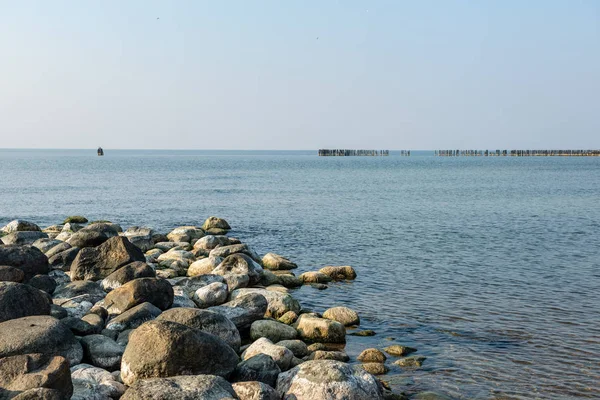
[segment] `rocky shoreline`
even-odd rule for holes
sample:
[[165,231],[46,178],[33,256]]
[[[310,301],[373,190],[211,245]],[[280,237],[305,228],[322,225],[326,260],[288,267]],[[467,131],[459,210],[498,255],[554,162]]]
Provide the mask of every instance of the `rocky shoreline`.
[[[417,349],[396,345],[382,349],[366,348],[357,358],[359,365],[350,365],[344,349],[348,327],[360,325],[358,313],[346,307],[336,305],[321,314],[303,309],[289,290],[307,284],[322,290],[331,281],[356,279],[356,273],[351,266],[328,266],[296,276],[292,271],[298,266],[284,257],[271,252],[261,257],[246,244],[228,235],[231,226],[223,219],[210,217],[200,226],[181,226],[164,235],[144,227],[131,227],[124,230],[117,224],[107,221],[88,222],[84,217],[74,216],[59,224],[42,229],[30,221],[14,220],[0,229],[0,399],[124,399],[237,399],[246,400],[407,399],[407,395],[392,392],[381,376],[388,372],[388,361],[404,367],[419,366],[425,358],[411,354]],[[416,399],[446,399],[441,393],[425,392],[410,397]],[[353,333],[371,335],[368,330]]]

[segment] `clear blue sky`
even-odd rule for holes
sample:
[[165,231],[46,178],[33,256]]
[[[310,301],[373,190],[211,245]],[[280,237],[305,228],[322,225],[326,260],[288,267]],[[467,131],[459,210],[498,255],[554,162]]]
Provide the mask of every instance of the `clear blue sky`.
[[59,1],[0,0],[0,147],[93,148],[99,145],[109,148],[272,149],[311,149],[322,147],[413,149],[452,148],[600,148],[600,1],[505,0],[499,1],[172,1]]

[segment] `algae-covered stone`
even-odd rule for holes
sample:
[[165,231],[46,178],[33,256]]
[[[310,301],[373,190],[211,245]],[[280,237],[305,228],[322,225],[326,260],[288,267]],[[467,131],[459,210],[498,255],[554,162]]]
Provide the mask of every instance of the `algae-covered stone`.
[[394,364],[405,368],[413,368],[411,369],[419,368],[421,367],[423,363],[426,359],[426,357],[418,355],[412,355],[414,356],[409,356],[395,361]]
[[82,216],[75,215],[77,216],[70,216],[66,218],[63,222],[63,224],[71,223],[84,224],[88,222],[88,219]]
[[376,375],[381,375],[385,374],[389,372],[389,368],[382,363],[374,362],[367,362],[367,363],[360,364],[363,369],[371,374]]
[[384,351],[391,355],[396,356],[403,356],[417,351],[417,349],[411,347],[399,345],[394,345],[384,348]]

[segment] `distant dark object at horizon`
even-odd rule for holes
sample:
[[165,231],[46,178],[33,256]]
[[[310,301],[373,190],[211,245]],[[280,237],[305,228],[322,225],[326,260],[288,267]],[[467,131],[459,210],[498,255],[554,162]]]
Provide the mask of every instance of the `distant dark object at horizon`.
[[104,154],[104,152],[102,148],[100,146],[97,151],[98,156],[103,156]]

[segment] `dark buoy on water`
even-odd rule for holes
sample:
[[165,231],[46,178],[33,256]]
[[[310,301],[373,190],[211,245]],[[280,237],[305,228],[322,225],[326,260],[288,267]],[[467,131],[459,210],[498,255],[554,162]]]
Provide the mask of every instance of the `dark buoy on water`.
[[102,148],[100,146],[97,151],[98,156],[103,156],[104,154],[104,152]]

